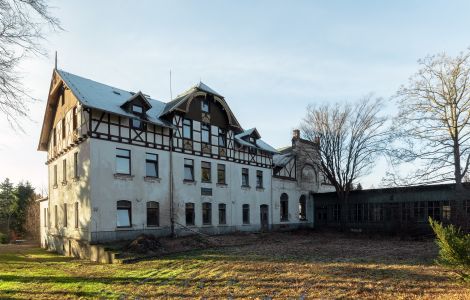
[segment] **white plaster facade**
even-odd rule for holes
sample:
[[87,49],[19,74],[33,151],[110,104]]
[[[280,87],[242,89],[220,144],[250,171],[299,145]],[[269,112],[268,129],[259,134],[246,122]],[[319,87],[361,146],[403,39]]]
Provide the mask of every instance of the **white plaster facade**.
[[[48,151],[49,199],[41,203],[41,245],[68,255],[88,257],[87,245],[133,238],[142,233],[150,233],[158,236],[190,234],[196,231],[211,234],[219,234],[237,231],[252,231],[314,226],[312,193],[321,191],[320,179],[315,172],[308,176],[302,176],[303,164],[301,151],[314,151],[315,144],[294,136],[292,147],[280,153],[261,141],[256,129],[243,131],[222,96],[201,83],[169,103],[158,102],[140,93],[135,94],[101,84],[55,69],[42,132],[39,150]],[[147,126],[137,130],[129,125],[132,117],[124,107],[126,103],[145,107],[149,116],[141,118]],[[131,226],[118,227],[117,204],[121,199],[131,202]],[[117,148],[130,151],[130,174],[119,174],[116,169]],[[158,203],[158,226],[147,226],[147,204],[150,200]],[[148,153],[158,155],[158,177],[147,177],[146,157]],[[194,113],[197,101],[210,101],[211,112]],[[184,159],[193,159],[193,180],[186,179]],[[210,182],[203,182],[201,162],[210,163]],[[187,224],[187,203],[194,203],[194,224]],[[203,203],[210,203],[211,210],[210,221],[203,224]],[[225,165],[225,184],[218,182],[218,164]],[[202,123],[211,122],[207,142],[203,142]],[[225,204],[225,224],[219,222],[219,204]],[[182,122],[191,119],[191,134],[189,139]],[[242,168],[248,169],[248,185],[242,185]],[[110,97],[109,103],[97,105],[96,97]],[[243,217],[244,205],[249,205],[249,220]],[[287,211],[283,210],[280,199],[287,196]],[[256,176],[262,171],[262,183],[260,187]],[[281,163],[276,164],[276,157],[282,157]],[[152,109],[159,117],[155,121],[153,116]],[[301,197],[305,206],[298,205]]]

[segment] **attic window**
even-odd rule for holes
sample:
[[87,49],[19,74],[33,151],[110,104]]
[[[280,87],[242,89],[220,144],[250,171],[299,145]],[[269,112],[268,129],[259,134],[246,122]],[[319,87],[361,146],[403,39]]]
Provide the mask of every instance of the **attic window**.
[[142,106],[133,104],[132,107],[132,112],[134,113],[141,114],[143,113],[143,109]]
[[209,103],[208,99],[202,99],[201,102],[201,111],[204,112],[209,113]]
[[256,139],[254,137],[250,137],[249,140],[250,142],[256,144]]

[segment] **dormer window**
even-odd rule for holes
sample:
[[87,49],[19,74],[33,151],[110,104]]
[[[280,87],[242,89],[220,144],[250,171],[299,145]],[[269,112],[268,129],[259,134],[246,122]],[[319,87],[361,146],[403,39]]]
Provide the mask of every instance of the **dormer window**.
[[249,140],[251,143],[256,144],[256,139],[254,137],[250,137]]
[[209,103],[208,99],[202,99],[201,102],[201,111],[207,113],[209,113]]
[[142,106],[134,104],[132,106],[132,112],[136,114],[141,114],[143,113],[143,109]]

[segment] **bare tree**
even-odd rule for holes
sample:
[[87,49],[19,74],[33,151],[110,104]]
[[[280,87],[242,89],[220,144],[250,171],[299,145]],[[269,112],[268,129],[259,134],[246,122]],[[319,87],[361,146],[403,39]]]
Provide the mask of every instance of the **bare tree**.
[[419,61],[421,69],[410,78],[407,86],[402,86],[398,92],[399,113],[394,122],[393,132],[395,137],[399,142],[391,153],[392,163],[411,162],[415,164],[415,170],[406,176],[395,178],[400,185],[420,183],[433,183],[454,181],[459,187],[468,172],[470,161],[470,49],[454,57],[443,54],[429,56]]
[[348,197],[349,193],[353,186],[353,182],[360,177],[369,173],[375,164],[377,157],[385,151],[387,132],[384,128],[387,120],[386,116],[379,116],[383,106],[382,99],[373,99],[372,96],[368,96],[355,103],[315,106],[309,106],[305,117],[302,122],[301,127],[305,138],[311,141],[320,141],[316,157],[311,157],[311,162],[328,180],[334,186],[338,199],[344,204],[341,215],[341,221],[344,223]]
[[59,21],[49,13],[49,7],[46,0],[0,0],[0,112],[5,115],[9,123],[15,127],[19,127],[19,119],[27,116],[27,101],[33,99],[28,95],[28,91],[23,86],[18,66],[22,59],[31,54],[36,55],[41,55],[45,54],[40,44],[45,37],[44,29],[48,27],[52,29],[61,29]]

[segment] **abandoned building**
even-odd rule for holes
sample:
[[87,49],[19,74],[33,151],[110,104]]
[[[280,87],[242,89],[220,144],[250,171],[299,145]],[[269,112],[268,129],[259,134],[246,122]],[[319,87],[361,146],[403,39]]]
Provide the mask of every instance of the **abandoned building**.
[[342,208],[344,212],[343,225],[349,230],[363,232],[386,232],[396,234],[418,234],[429,233],[431,229],[428,222],[429,217],[444,223],[451,223],[459,225],[463,230],[470,230],[470,184],[465,183],[462,190],[457,190],[455,184],[443,184],[361,190],[352,191],[349,196],[347,204],[340,203],[334,192],[313,194],[315,215],[314,222],[315,228],[337,228],[341,226],[340,215]]
[[281,228],[314,227],[313,194],[323,191],[332,191],[332,187],[305,158],[304,151],[315,151],[316,143],[301,139],[299,131],[294,131],[291,146],[278,151],[262,140],[257,128],[245,130],[240,124],[223,96],[201,82],[165,104],[141,92],[132,92],[102,84],[58,69],[53,70],[38,150],[47,152],[48,182],[48,197],[41,202],[41,246],[66,254],[87,257],[89,245],[118,240],[131,239],[142,233],[160,236],[174,234],[179,235],[197,232],[216,234],[238,231],[254,231]]

